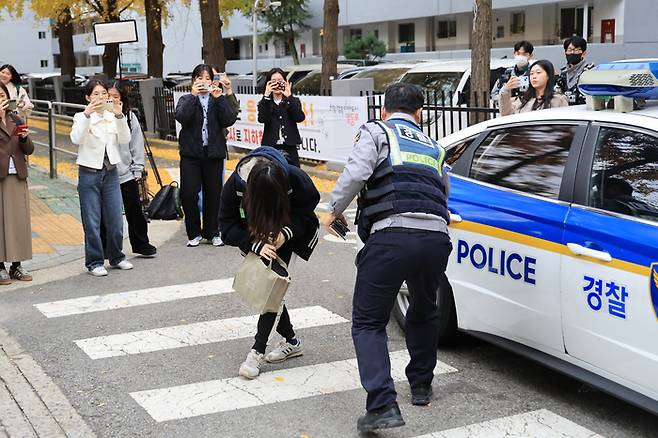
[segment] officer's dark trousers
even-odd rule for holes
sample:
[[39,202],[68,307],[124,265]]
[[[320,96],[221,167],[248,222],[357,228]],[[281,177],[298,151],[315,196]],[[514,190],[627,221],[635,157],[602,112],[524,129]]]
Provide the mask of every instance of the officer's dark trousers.
[[370,411],[384,407],[396,401],[396,393],[391,375],[386,328],[397,294],[402,284],[406,280],[410,294],[410,306],[407,313],[406,326],[406,341],[411,360],[406,369],[406,374],[412,388],[431,384],[437,359],[438,335],[438,311],[436,303],[436,291],[447,264],[448,257],[452,249],[449,236],[445,233],[399,228],[379,231],[370,236],[357,257],[357,275],[353,300],[353,318],[352,333],[362,385],[367,392],[366,410]]

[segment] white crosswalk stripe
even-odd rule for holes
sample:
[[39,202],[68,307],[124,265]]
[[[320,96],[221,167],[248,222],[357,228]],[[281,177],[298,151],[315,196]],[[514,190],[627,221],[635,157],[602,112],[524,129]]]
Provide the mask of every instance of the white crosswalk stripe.
[[552,438],[556,437],[569,438],[603,438],[603,437],[577,424],[546,409],[539,410],[492,420],[416,437],[417,438],[524,438],[528,437],[539,438]]
[[35,307],[48,318],[52,318],[111,310],[174,301],[183,299],[210,296],[233,292],[233,278],[222,279],[160,287],[103,295],[97,295],[65,300],[36,304]]
[[[130,393],[131,397],[147,411],[155,421],[160,422],[240,409],[299,399],[357,389],[361,387],[356,359],[346,360],[261,373],[256,380],[247,380],[239,377],[208,381],[185,385]],[[410,358],[406,351],[390,352],[392,377],[396,381],[406,380],[404,369]],[[456,369],[439,361],[434,371],[437,374],[456,372]]]
[[[91,358],[96,359],[118,356],[137,354],[219,342],[253,336],[258,319],[258,314],[249,316],[233,318],[188,324],[91,338],[73,341]],[[331,325],[350,322],[348,320],[320,306],[313,306],[288,310],[289,314],[297,329]]]

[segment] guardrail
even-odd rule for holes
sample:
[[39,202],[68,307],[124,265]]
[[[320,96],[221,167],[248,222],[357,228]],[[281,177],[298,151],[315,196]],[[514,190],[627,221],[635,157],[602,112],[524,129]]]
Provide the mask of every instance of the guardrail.
[[73,117],[66,114],[66,109],[74,109],[82,111],[86,108],[84,105],[61,102],[53,102],[45,100],[32,99],[31,101],[36,104],[43,105],[48,109],[46,111],[36,110],[32,110],[32,115],[36,115],[46,117],[48,122],[48,143],[33,141],[36,146],[45,147],[49,149],[49,174],[50,178],[57,178],[57,154],[62,153],[77,157],[77,153],[57,147],[57,137],[56,128],[57,120],[73,121]]

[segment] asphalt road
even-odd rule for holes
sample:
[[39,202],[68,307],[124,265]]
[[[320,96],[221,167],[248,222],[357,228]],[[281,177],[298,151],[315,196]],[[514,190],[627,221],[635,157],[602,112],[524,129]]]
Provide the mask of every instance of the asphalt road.
[[[322,239],[310,263],[297,262],[287,302],[290,309],[307,308],[291,319],[304,346],[304,356],[279,364],[264,365],[262,379],[247,383],[236,378],[238,369],[252,343],[255,324],[243,320],[253,313],[234,293],[223,293],[217,280],[231,278],[242,260],[235,248],[204,246],[187,249],[181,228],[170,241],[160,247],[156,259],[134,259],[134,271],[111,271],[107,278],[94,278],[84,273],[82,265],[67,278],[12,291],[2,291],[0,298],[0,324],[17,340],[55,382],[94,431],[101,437],[357,437],[355,423],[364,410],[365,392],[358,385],[353,365],[354,351],[350,334],[351,297],[354,280],[354,245]],[[413,437],[456,429],[436,436],[504,436],[491,432],[500,424],[517,427],[517,436],[573,436],[656,437],[658,418],[524,358],[465,335],[456,347],[438,351],[438,359],[447,366],[435,380],[435,399],[429,407],[411,407],[408,386],[403,380],[397,383],[400,404],[407,426],[378,434],[383,437]],[[394,352],[405,350],[404,335],[394,322],[389,323],[389,349]],[[115,297],[113,301],[95,298],[84,307],[39,304],[96,295]],[[167,298],[162,294],[175,289],[197,291],[208,285],[206,295],[188,298]],[[304,316],[319,312],[332,320],[300,322]],[[154,342],[144,342],[155,328],[183,326],[158,333]],[[529,426],[525,414],[538,411],[545,416]],[[109,339],[88,339],[112,335],[120,346],[108,349]],[[221,330],[193,324],[216,320]],[[144,289],[148,291],[117,297],[111,294]],[[110,309],[91,312],[91,307],[107,304]],[[138,331],[148,332],[127,336],[122,334]],[[545,428],[543,434],[535,431],[534,426]]]

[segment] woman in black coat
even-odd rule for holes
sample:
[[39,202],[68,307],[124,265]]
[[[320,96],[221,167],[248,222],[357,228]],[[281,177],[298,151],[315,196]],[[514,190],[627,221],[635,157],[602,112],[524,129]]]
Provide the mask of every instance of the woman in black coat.
[[264,96],[258,104],[258,121],[264,124],[262,146],[271,146],[281,151],[291,165],[299,167],[298,145],[302,143],[297,124],[304,121],[305,117],[300,100],[292,95],[291,84],[285,80],[284,72],[278,68],[274,68],[266,75],[266,85]]
[[[269,261],[281,258],[287,265],[290,261],[293,253],[305,260],[309,259],[318,241],[318,230],[319,222],[314,211],[321,197],[309,177],[300,169],[290,165],[279,151],[270,147],[259,147],[242,159],[227,182],[222,194],[220,216],[222,238],[227,245],[239,247],[244,254],[250,251]],[[297,340],[287,310],[284,304],[276,331],[284,338],[273,351],[265,355],[268,340],[277,316],[275,312],[260,314],[254,344],[240,368],[239,374],[250,379],[258,377],[263,362],[281,362],[289,358],[302,355],[301,342]],[[272,269],[282,268],[275,260]]]
[[[235,123],[237,115],[223,94],[221,88],[212,86],[213,72],[211,65],[200,64],[193,70],[191,94],[182,96],[179,100],[176,109],[175,116],[182,128],[179,135],[181,190],[181,198],[189,247],[197,247],[203,238],[217,246],[221,246],[222,242],[219,236],[218,221],[219,204],[223,181],[218,176],[222,174],[227,151],[225,129]],[[203,196],[203,230],[198,205],[198,194],[201,189]]]

